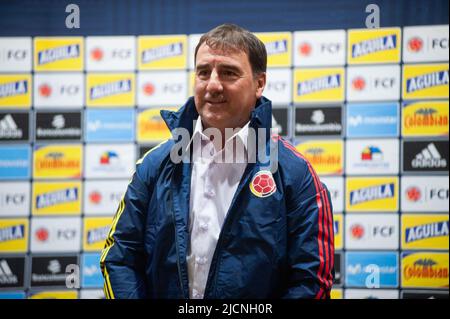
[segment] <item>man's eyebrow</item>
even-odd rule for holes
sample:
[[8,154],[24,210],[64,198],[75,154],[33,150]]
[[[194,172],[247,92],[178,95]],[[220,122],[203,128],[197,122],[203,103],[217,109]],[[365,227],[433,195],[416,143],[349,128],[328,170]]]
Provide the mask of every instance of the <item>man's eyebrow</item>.
[[[219,68],[228,69],[240,72],[242,70],[237,66],[232,64],[224,63],[219,63],[218,66]],[[197,70],[202,69],[208,69],[210,68],[210,64],[206,63],[202,64],[198,64],[195,69]]]
[[205,63],[206,64],[200,64],[195,67],[195,69],[205,69],[209,68],[209,64]]

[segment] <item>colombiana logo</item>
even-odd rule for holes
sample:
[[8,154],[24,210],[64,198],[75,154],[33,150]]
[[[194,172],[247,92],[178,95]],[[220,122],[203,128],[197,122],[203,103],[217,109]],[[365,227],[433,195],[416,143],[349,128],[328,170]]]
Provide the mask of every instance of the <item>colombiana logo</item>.
[[271,172],[266,170],[262,170],[255,174],[255,175],[250,183],[250,189],[253,194],[258,197],[262,198],[267,197],[275,193],[276,189],[276,185]]

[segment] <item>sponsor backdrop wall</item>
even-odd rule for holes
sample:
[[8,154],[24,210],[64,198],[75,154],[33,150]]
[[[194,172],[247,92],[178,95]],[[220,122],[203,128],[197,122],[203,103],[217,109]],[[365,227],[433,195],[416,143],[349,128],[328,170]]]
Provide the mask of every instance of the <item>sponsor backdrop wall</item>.
[[[273,125],[307,157],[330,190],[333,204],[336,253],[336,277],[332,296],[336,298],[448,298],[449,228],[449,100],[449,36],[448,15],[443,21],[429,20],[423,13],[417,26],[407,10],[384,7],[396,23],[379,29],[364,29],[364,7],[345,0],[352,14],[345,22],[309,9],[318,21],[298,25],[293,22],[281,31],[275,22],[271,31],[257,23],[246,25],[267,45],[269,70],[265,95],[274,102]],[[31,29],[29,23],[10,29],[1,28],[0,47],[0,298],[103,298],[102,280],[99,268],[100,253],[114,213],[135,168],[135,162],[149,149],[170,136],[159,114],[160,109],[178,109],[193,92],[193,51],[201,33],[224,21],[242,22],[231,15],[226,20],[206,21],[202,27],[188,25],[198,13],[186,12],[180,33],[167,35],[162,21],[150,31],[141,17],[141,30],[134,21],[131,25],[134,32],[126,31],[127,22],[117,12],[118,2],[112,2],[116,10],[105,8],[105,14],[113,14],[119,25],[100,37],[91,23],[71,35],[61,25],[58,37],[56,13],[50,9],[49,31],[43,26]],[[66,272],[74,264],[80,266],[80,288],[67,289]],[[430,15],[440,16],[442,1],[429,1],[435,5],[427,8]],[[81,6],[81,12],[91,17],[94,9]],[[133,2],[128,4],[134,13],[142,2]],[[4,12],[11,12],[12,4],[7,4]],[[50,6],[49,1],[33,1],[44,5]],[[12,25],[11,17],[1,21]],[[294,9],[296,1],[286,1]],[[23,15],[32,14],[24,8]]]

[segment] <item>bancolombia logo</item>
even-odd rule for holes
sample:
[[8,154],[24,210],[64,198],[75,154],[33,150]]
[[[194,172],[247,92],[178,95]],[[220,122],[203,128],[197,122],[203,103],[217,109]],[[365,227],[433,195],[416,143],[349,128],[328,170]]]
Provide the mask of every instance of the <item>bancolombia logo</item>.
[[58,140],[62,139],[67,140],[80,140],[82,135],[81,124],[81,112],[36,112],[36,140]]

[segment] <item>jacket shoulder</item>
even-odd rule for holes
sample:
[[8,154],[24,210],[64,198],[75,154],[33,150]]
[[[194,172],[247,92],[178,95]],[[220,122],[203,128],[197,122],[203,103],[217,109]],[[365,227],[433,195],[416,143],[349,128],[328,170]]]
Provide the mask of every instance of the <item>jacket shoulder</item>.
[[282,176],[283,182],[285,187],[292,188],[295,193],[305,196],[311,196],[323,189],[323,185],[320,180],[310,162],[290,143],[280,137],[278,140],[278,158],[279,160],[278,167]]

